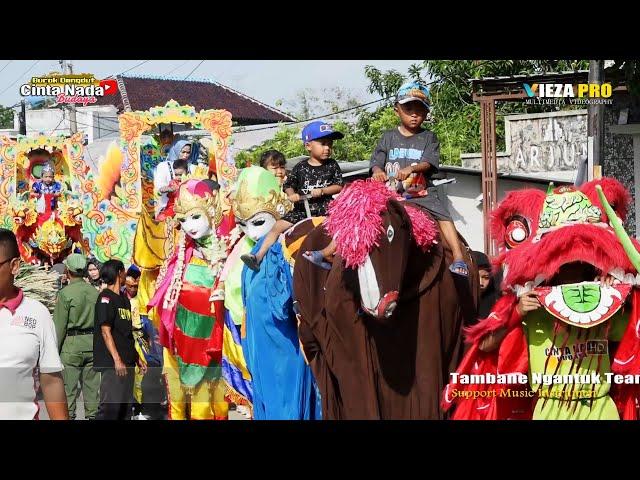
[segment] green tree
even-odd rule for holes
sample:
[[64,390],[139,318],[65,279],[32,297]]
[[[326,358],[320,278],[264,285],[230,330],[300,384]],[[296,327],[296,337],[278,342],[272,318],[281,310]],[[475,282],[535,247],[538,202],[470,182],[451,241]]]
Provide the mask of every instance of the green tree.
[[[428,85],[431,93],[432,108],[430,113],[429,126],[437,135],[441,144],[441,160],[443,164],[460,165],[460,153],[480,152],[480,106],[472,100],[471,79],[476,78],[586,69],[588,69],[588,60],[426,60],[421,63],[411,66],[406,76],[394,71],[382,72],[371,66],[366,67],[365,72],[370,82],[369,90],[384,97],[391,97],[402,82],[407,79],[419,80]],[[498,116],[519,113],[528,113],[555,110],[556,106],[529,105],[514,102],[499,104]],[[499,121],[497,125],[497,133],[498,149],[504,149],[504,123]]]
[[[334,142],[334,150],[333,157],[340,161],[354,161],[367,159],[370,154],[367,150],[367,146],[361,141],[362,133],[357,121],[364,110],[356,108],[364,102],[349,90],[338,87],[319,89],[307,89],[299,91],[293,100],[287,101],[278,101],[277,106],[284,109],[291,115],[302,120],[348,109],[353,109],[346,112],[333,115],[326,120],[333,125],[336,130],[344,134],[345,138]],[[302,124],[296,125],[280,127],[273,138],[264,142],[260,145],[249,150],[240,152],[235,157],[237,167],[242,168],[251,165],[258,165],[260,157],[266,150],[275,149],[281,151],[286,158],[290,158],[308,154],[300,138],[301,136]]]
[[[355,122],[337,121],[332,123],[334,129],[346,135],[343,139],[334,141],[333,158],[339,161],[355,161],[368,160],[383,131],[397,126],[399,121],[392,107],[384,107],[372,112],[361,112]],[[250,150],[239,152],[235,158],[237,168],[242,168],[252,165],[258,165],[260,157],[265,151],[272,149],[278,150],[284,154],[286,158],[290,158],[308,154],[300,138],[302,125],[280,127],[273,138]]]
[[618,75],[624,82],[631,96],[637,101],[640,99],[640,60],[630,60],[616,60],[608,71]]
[[[355,115],[345,116],[334,122],[335,128],[345,134],[345,138],[334,143],[334,157],[339,161],[368,160],[383,131],[397,126],[399,122],[393,108],[395,94],[403,82],[410,79],[426,83],[430,89],[432,108],[427,120],[428,128],[435,132],[441,143],[441,160],[443,164],[460,165],[460,153],[480,152],[481,147],[479,106],[472,98],[471,79],[475,78],[585,69],[589,66],[587,60],[426,60],[410,67],[405,74],[394,70],[382,71],[372,66],[365,66],[365,74],[369,81],[368,91],[379,96],[382,100],[374,111],[359,109],[354,110]],[[299,92],[295,101],[288,103],[294,116],[306,118],[344,109],[356,105],[346,93],[339,89],[324,89],[324,98],[309,90]],[[252,163],[257,164],[261,153],[268,149],[274,148],[283,152],[287,158],[307,154],[299,138],[301,127],[284,127],[270,140],[248,152],[241,152],[236,158],[239,167]],[[521,102],[499,103],[498,117],[518,113],[530,113],[555,110],[557,106],[527,105]],[[505,149],[504,122],[497,121],[497,133],[498,149]],[[639,76],[640,69],[633,63],[619,64],[629,76]]]
[[282,127],[277,131],[273,139],[267,140],[260,145],[250,150],[238,152],[235,158],[236,167],[243,168],[253,165],[259,165],[260,156],[266,151],[272,149],[278,150],[284,154],[286,158],[290,158],[306,154],[306,151],[300,139],[301,131],[301,127],[297,126]]
[[14,110],[0,105],[0,128],[6,129],[13,128],[14,124]]

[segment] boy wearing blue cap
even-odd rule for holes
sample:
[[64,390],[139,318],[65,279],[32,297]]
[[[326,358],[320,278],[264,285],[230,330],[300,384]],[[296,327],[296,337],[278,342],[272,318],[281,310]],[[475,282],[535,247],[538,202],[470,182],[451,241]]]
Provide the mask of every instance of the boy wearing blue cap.
[[249,254],[240,256],[244,263],[254,271],[258,271],[263,257],[269,249],[286,230],[307,217],[305,205],[301,201],[301,195],[312,195],[307,204],[312,217],[326,216],[328,205],[334,195],[341,191],[343,183],[341,171],[337,162],[331,158],[333,140],[344,138],[343,134],[333,130],[329,124],[321,121],[316,121],[307,125],[302,132],[302,139],[309,154],[310,158],[295,165],[282,187],[289,199],[294,205],[294,209],[278,220],[263,242],[261,247],[255,255]]

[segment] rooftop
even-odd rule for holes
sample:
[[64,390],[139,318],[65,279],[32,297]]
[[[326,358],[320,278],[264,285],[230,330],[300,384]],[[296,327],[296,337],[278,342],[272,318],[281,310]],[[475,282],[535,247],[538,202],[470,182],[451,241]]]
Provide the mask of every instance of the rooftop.
[[[114,105],[118,111],[124,110],[124,104],[123,95],[126,95],[132,111],[144,111],[156,106],[164,106],[168,100],[173,99],[181,105],[189,105],[194,107],[196,111],[211,109],[224,109],[230,111],[234,122],[245,125],[295,121],[288,114],[219,83],[211,80],[184,80],[169,78],[138,76],[117,76],[119,86],[117,94],[100,97],[95,105]],[[124,93],[121,89],[120,84],[124,84]]]

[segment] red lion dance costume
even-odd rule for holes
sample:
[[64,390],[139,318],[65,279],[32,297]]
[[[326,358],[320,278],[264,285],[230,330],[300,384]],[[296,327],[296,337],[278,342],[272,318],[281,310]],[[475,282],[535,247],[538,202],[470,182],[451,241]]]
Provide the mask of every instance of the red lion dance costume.
[[[637,419],[640,375],[640,294],[637,271],[640,245],[623,231],[620,219],[625,219],[631,195],[615,179],[606,178],[587,183],[580,188],[561,187],[547,193],[537,190],[511,191],[492,214],[492,236],[499,244],[501,253],[494,262],[504,268],[503,297],[497,302],[489,316],[467,331],[467,340],[471,346],[443,394],[443,407],[453,410],[452,418],[485,420],[520,419]],[[521,296],[533,293],[542,306],[521,316],[517,307]]]

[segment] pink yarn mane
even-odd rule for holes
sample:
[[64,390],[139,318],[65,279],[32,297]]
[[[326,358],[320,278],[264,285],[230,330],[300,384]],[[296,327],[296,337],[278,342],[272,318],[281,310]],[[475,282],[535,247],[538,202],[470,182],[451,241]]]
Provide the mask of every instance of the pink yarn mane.
[[[369,180],[357,180],[343,190],[339,196],[330,203],[325,227],[336,243],[337,251],[345,261],[346,268],[355,267],[362,265],[373,248],[379,246],[380,240],[383,236],[383,222],[382,213],[387,210],[387,203],[389,199],[403,200],[400,196],[392,192],[382,183]],[[426,251],[437,242],[438,231],[434,221],[418,208],[404,202],[405,209],[411,221],[413,238],[417,245],[421,247]]]

